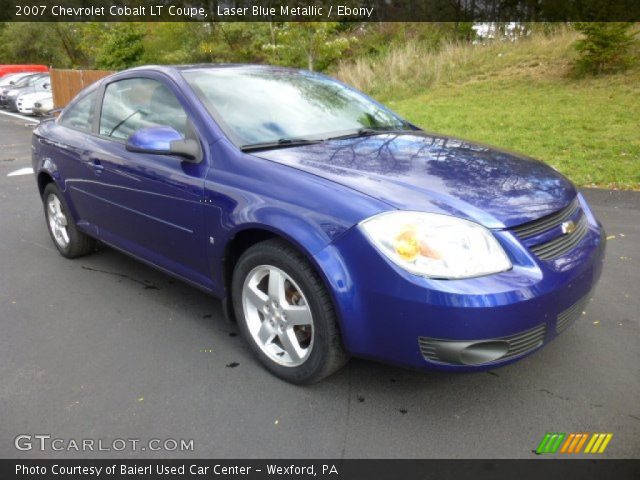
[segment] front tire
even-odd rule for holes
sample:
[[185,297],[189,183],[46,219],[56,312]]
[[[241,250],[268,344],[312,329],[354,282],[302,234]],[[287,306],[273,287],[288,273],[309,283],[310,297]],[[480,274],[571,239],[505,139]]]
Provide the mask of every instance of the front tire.
[[318,275],[310,264],[298,251],[282,240],[274,239],[259,243],[251,247],[241,256],[234,269],[231,288],[234,309],[240,330],[256,356],[270,372],[287,381],[298,384],[314,383],[332,374],[346,363],[348,356],[343,348],[336,316],[331,299]]
[[62,256],[69,258],[73,258],[85,255],[91,252],[95,249],[95,240],[78,230],[64,197],[58,188],[54,183],[48,183],[45,188],[42,197],[47,225],[49,232],[54,244]]

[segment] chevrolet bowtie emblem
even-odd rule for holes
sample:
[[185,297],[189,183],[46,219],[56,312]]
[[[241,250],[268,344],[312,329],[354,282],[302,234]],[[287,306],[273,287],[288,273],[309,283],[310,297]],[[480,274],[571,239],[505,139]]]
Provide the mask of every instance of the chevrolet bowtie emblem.
[[569,220],[570,221],[563,222],[561,225],[561,229],[563,234],[570,234],[574,232],[576,228],[576,224],[573,221]]

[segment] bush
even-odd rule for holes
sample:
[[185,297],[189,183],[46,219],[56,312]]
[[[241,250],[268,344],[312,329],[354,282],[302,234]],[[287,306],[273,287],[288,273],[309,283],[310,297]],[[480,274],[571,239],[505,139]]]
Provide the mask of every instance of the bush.
[[611,22],[591,22],[587,23],[575,23],[574,28],[585,36],[576,42],[575,47],[579,54],[575,66],[578,74],[603,74],[626,69],[630,66],[631,60],[629,50],[634,41],[634,35],[628,32],[633,23]]

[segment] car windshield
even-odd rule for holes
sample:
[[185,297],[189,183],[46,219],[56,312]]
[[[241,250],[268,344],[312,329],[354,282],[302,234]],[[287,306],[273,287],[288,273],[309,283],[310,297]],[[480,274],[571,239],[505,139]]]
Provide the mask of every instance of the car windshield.
[[31,75],[21,79],[13,85],[15,89],[16,88],[20,88],[33,85],[35,82],[42,78],[42,75]]
[[229,68],[187,70],[182,73],[211,114],[216,118],[232,141],[241,147],[265,144],[288,144],[298,141],[322,140],[330,137],[367,131],[392,130],[405,128],[408,124],[392,112],[363,95],[325,76],[303,71],[278,70],[263,68]]

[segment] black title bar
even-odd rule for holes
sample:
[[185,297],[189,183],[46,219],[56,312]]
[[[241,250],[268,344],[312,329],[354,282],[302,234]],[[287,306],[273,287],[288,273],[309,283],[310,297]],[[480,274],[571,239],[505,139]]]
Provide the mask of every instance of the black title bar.
[[619,21],[640,21],[640,1],[636,0],[341,0],[128,0],[60,0],[53,2],[38,0],[0,0],[0,21],[23,22],[89,21],[110,22],[144,21],[239,22],[245,21],[280,22],[292,21],[391,22],[504,22],[510,21],[529,22]]
[[547,459],[515,460],[291,460],[119,460],[48,460],[0,460],[0,479],[5,480],[70,480],[93,479],[116,480],[164,480],[245,479],[249,480],[278,479],[359,480],[445,480],[449,479],[462,480],[467,478],[500,480],[527,479],[546,480],[576,478],[581,480],[602,479],[630,480],[640,478],[640,460],[618,460],[586,459],[559,460]]

